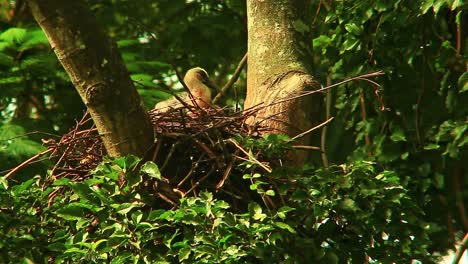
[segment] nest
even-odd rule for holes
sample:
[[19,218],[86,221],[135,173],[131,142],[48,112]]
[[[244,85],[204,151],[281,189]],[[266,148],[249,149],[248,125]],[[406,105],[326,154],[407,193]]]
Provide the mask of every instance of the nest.
[[[242,179],[242,174],[258,172],[267,173],[271,172],[271,160],[258,161],[261,153],[250,154],[248,150],[244,149],[236,138],[254,138],[268,131],[260,126],[247,125],[246,120],[255,114],[257,110],[231,112],[217,107],[203,108],[186,105],[186,106],[161,112],[155,109],[148,112],[154,128],[156,141],[152,147],[148,158],[158,165],[163,177],[162,181],[148,179],[151,183],[152,193],[172,206],[176,206],[180,197],[191,196],[197,196],[200,191],[208,190],[217,193],[223,198],[235,203],[245,203],[246,200],[259,198],[252,197],[248,182]],[[60,141],[50,140],[44,140],[45,145],[49,148],[45,153],[50,153],[50,157],[58,159],[50,174],[52,181],[62,178],[68,178],[74,181],[82,181],[91,176],[91,172],[105,157],[106,151],[90,116],[86,113],[71,131],[61,137]],[[242,166],[249,163],[255,166]]]
[[[166,111],[150,110],[149,115],[154,128],[156,141],[148,158],[157,164],[163,176],[163,180],[147,179],[152,188],[151,193],[165,201],[171,206],[176,206],[181,197],[190,196],[197,196],[198,192],[206,190],[218,193],[221,198],[229,201],[233,208],[240,208],[249,201],[261,200],[269,207],[275,207],[279,203],[284,203],[283,197],[279,194],[279,201],[273,202],[269,196],[257,195],[249,189],[249,184],[242,179],[244,173],[253,174],[257,172],[264,173],[271,173],[273,167],[283,166],[282,159],[292,152],[286,148],[273,155],[265,155],[261,149],[245,149],[237,138],[257,138],[270,131],[260,124],[278,114],[272,115],[249,125],[246,120],[255,120],[259,112],[272,105],[325,91],[331,88],[351,81],[364,80],[373,85],[382,110],[386,109],[379,92],[381,86],[368,78],[382,75],[384,72],[375,72],[354,77],[320,89],[289,96],[266,105],[260,104],[249,109],[241,111],[228,111],[215,106],[200,107],[187,104],[181,107]],[[61,178],[67,178],[73,181],[82,181],[91,176],[91,170],[101,163],[107,153],[90,116],[86,113],[71,131],[61,137],[58,141],[51,139],[43,140],[47,150],[34,156],[10,171],[4,178],[7,179],[23,167],[34,162],[40,157],[46,155],[57,160],[50,174],[49,183]],[[326,124],[334,118],[327,117],[326,121],[292,138],[294,140],[301,137]],[[293,146],[297,149],[314,150],[322,151],[319,147],[307,146]],[[60,188],[49,195],[50,203],[59,194]],[[268,187],[274,186],[276,182],[270,182]]]

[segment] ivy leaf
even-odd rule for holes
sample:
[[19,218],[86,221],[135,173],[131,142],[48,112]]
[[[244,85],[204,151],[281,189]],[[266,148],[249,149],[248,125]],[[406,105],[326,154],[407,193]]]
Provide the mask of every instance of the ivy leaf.
[[360,41],[354,37],[353,36],[349,36],[351,37],[347,38],[343,44],[344,48],[346,51],[354,49],[359,43]]
[[159,180],[162,180],[161,173],[158,167],[154,162],[150,161],[148,161],[142,166],[141,171],[142,173],[146,173],[149,176],[153,178],[155,178]]
[[423,147],[425,148],[423,149],[428,150],[436,150],[440,148],[440,145],[436,144],[429,144]]
[[62,208],[61,208],[57,211],[57,215],[63,219],[72,221],[75,220],[81,220],[84,216],[87,211],[88,211],[86,207],[82,204],[78,203],[75,203],[66,205]]
[[345,28],[348,32],[353,34],[356,35],[356,36],[361,34],[362,32],[362,25],[361,27],[359,26],[355,23],[349,23],[345,25]]
[[190,248],[182,248],[181,250],[180,248],[178,255],[179,261],[181,261],[185,260],[189,258],[191,252]]
[[92,194],[93,192],[88,185],[87,185],[83,183],[72,183],[71,186],[75,194],[79,195],[78,196],[87,200],[93,200]]
[[468,72],[465,72],[459,77],[458,81],[459,93],[462,93],[468,91]]
[[358,210],[358,208],[355,201],[353,199],[349,198],[345,198],[340,204],[340,208],[347,211],[352,211],[354,212]]
[[283,222],[275,222],[275,225],[280,228],[288,231],[291,233],[295,234],[296,232],[291,226]]
[[397,128],[392,134],[390,137],[391,140],[395,142],[402,141],[407,141],[406,137],[403,130],[401,128]]
[[326,35],[320,35],[320,36],[314,39],[313,42],[313,47],[316,48],[324,48],[330,44],[332,40],[331,39],[331,38]]
[[420,10],[423,15],[427,13],[429,9],[433,6],[434,2],[434,0],[423,0],[420,6]]
[[460,0],[454,0],[451,6],[451,9],[452,11],[463,5],[464,1]]
[[262,213],[262,209],[260,205],[256,203],[250,203],[248,206],[248,210],[250,214],[251,217],[255,220],[259,220],[261,221],[266,218],[266,214],[264,214]]
[[295,20],[292,24],[294,29],[298,32],[301,33],[306,33],[310,31],[310,26],[306,25],[303,20]]

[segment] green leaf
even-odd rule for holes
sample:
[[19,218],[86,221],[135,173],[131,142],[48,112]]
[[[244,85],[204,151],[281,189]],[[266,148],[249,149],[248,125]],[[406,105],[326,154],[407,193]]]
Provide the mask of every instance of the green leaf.
[[283,222],[276,222],[273,224],[281,229],[283,229],[289,231],[291,233],[295,234],[296,232],[291,226]]
[[332,40],[329,36],[325,35],[321,35],[319,36],[313,40],[313,44],[314,48],[326,48],[332,41]]
[[436,150],[440,148],[440,145],[436,144],[435,144],[431,143],[433,144],[429,144],[425,146],[424,147],[425,150]]
[[391,140],[395,142],[403,141],[407,141],[403,130],[399,128],[397,128],[392,134],[390,137]]
[[137,157],[133,155],[129,155],[125,157],[116,158],[118,159],[113,160],[113,162],[121,168],[122,168],[124,172],[127,172],[131,170],[138,164],[141,159],[142,158]]
[[283,206],[279,208],[278,211],[278,212],[285,213],[287,213],[295,210],[297,209],[287,206]]
[[427,13],[429,9],[433,6],[434,0],[422,0],[420,6],[420,10],[423,15]]
[[70,179],[66,178],[62,178],[55,180],[52,185],[55,186],[66,186],[71,182]]
[[162,180],[161,174],[158,167],[154,162],[150,161],[147,161],[141,168],[141,172],[144,173],[153,178],[155,178],[159,180]]
[[71,186],[75,194],[79,195],[78,196],[87,200],[92,200],[94,199],[93,194],[94,193],[93,190],[91,190],[89,186],[83,183],[79,183],[72,183]]
[[200,194],[200,198],[207,202],[209,202],[213,201],[213,194],[210,192],[201,192]]
[[344,50],[348,51],[354,49],[359,42],[359,40],[352,36],[348,36],[348,37],[343,44]]
[[297,19],[299,20],[294,20],[292,24],[294,29],[298,32],[303,33],[303,34],[309,32],[310,30],[310,26],[308,26],[303,20]]
[[9,186],[8,183],[8,179],[5,178],[7,177],[0,177],[0,190],[7,190]]
[[345,198],[345,199],[341,201],[340,206],[343,210],[349,211],[353,211],[354,212],[358,210],[358,208],[355,201],[353,199],[349,198]]
[[459,93],[463,93],[467,91],[468,91],[468,72],[465,72],[459,77],[458,82]]
[[357,36],[361,34],[363,30],[362,26],[359,26],[355,23],[349,23],[345,25],[345,29],[349,32]]
[[100,245],[107,242],[107,239],[102,239],[98,240],[94,242],[91,243],[91,248],[92,250],[96,250]]
[[245,174],[241,177],[244,179],[250,179],[253,177],[249,174]]
[[[461,6],[465,3],[464,2],[463,0],[455,0],[452,2],[451,9],[453,11],[459,7],[463,7]],[[460,12],[461,14],[461,11]]]
[[131,202],[133,203],[126,203],[116,204],[110,205],[117,210],[117,213],[124,215],[125,215],[132,210],[132,209],[141,207],[142,206],[140,203],[136,202]]
[[136,211],[132,213],[132,216],[131,216],[134,223],[137,224],[141,222],[143,215],[144,214],[140,211]]
[[432,7],[435,14],[438,14],[441,9],[446,6],[448,7],[448,0],[434,0],[434,3]]
[[130,46],[138,45],[140,44],[138,40],[134,39],[124,39],[126,40],[121,40],[117,41],[117,44],[119,48],[129,47]]
[[[49,43],[47,38],[42,29],[36,29],[28,31],[25,37],[24,42],[22,42],[19,48],[21,50],[25,50],[36,47],[40,45],[47,45],[47,47],[49,47]],[[53,61],[56,61],[55,57]]]
[[248,206],[248,210],[251,217],[255,220],[259,220],[261,221],[266,218],[266,214],[264,214],[262,213],[262,209],[260,205],[256,203],[250,203]]
[[179,261],[182,261],[188,259],[191,253],[191,249],[189,248],[183,248],[179,250],[178,257]]
[[70,220],[70,221],[74,220],[78,220],[82,219],[89,210],[87,210],[86,206],[80,203],[72,203],[74,204],[70,204],[66,205],[58,210],[57,213],[58,216],[66,220]]

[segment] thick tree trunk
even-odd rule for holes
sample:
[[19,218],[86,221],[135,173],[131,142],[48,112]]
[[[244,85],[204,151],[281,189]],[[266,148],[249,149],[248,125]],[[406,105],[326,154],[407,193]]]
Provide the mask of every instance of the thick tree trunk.
[[34,17],[46,34],[49,41],[58,58],[67,72],[91,115],[102,138],[109,155],[116,157],[132,153],[142,157],[153,142],[153,129],[146,112],[141,104],[140,98],[131,80],[115,43],[109,39],[100,28],[91,12],[84,2],[80,0],[67,1],[61,0],[28,0],[32,12]]
[[[248,59],[246,108],[260,104],[267,105],[284,98],[298,95],[302,92],[320,88],[319,84],[311,74],[312,59],[311,54],[311,11],[309,1],[305,0],[247,0],[248,26]],[[320,97],[315,95],[287,101],[283,103],[273,105],[260,112],[252,122],[267,119],[261,123],[272,129],[272,133],[283,133],[293,137],[309,128],[318,121],[318,109]],[[307,136],[301,139],[301,144],[309,144]],[[303,159],[304,154],[295,157],[300,164]]]

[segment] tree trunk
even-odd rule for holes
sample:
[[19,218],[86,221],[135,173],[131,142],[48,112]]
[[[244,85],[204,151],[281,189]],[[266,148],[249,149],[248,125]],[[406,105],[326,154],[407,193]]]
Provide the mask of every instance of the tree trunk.
[[[320,85],[311,74],[312,59],[311,54],[311,9],[308,0],[247,0],[248,28],[248,59],[246,108],[261,104],[265,106],[284,98],[297,95],[305,91],[319,89]],[[321,98],[315,95],[287,101],[267,107],[264,111],[260,111],[255,119],[249,121],[253,123],[266,119],[262,124],[272,129],[272,133],[282,133],[291,136],[295,136],[308,129],[318,121],[318,108]],[[293,157],[299,165],[304,159],[306,154],[302,153]],[[300,144],[310,144],[309,136],[300,139]]]
[[109,155],[116,157],[129,154],[143,156],[153,142],[153,129],[147,114],[142,105],[138,94],[114,42],[107,37],[84,2],[80,0],[67,1],[61,0],[28,0],[33,16],[46,34],[49,41],[58,58],[67,72],[91,115]]

